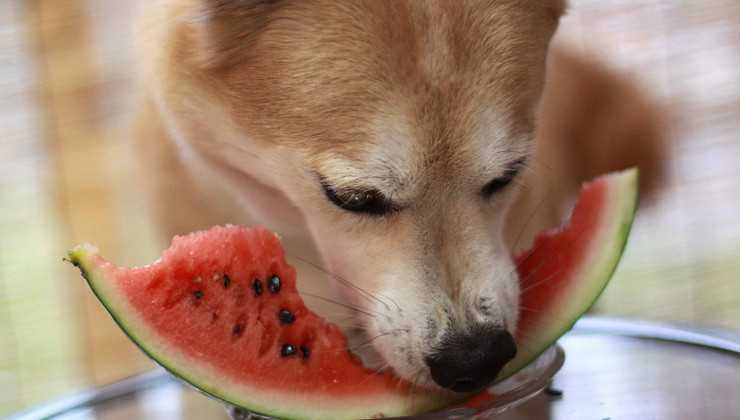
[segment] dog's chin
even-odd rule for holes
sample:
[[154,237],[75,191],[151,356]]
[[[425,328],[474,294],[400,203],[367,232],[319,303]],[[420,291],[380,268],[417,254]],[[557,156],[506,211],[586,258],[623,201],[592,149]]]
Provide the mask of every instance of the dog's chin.
[[396,344],[392,340],[404,340],[399,336],[382,336],[387,338],[382,344],[368,341],[378,341],[382,338],[372,339],[380,335],[356,330],[347,333],[350,347],[355,355],[359,357],[365,367],[374,372],[392,374],[414,387],[437,392],[447,393],[451,392],[440,387],[432,380],[429,370],[420,355],[416,355],[406,350],[407,346],[403,343]]

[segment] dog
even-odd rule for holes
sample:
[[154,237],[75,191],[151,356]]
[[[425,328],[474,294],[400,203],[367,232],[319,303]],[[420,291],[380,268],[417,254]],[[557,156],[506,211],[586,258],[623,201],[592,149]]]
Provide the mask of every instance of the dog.
[[152,202],[160,209],[163,236],[169,236],[224,223],[261,224],[281,234],[290,255],[297,256],[301,282],[335,294],[343,307],[354,307],[352,324],[371,341],[359,350],[370,367],[389,370],[421,387],[466,392],[487,386],[516,352],[519,288],[512,253],[527,246],[537,231],[560,223],[580,183],[597,174],[634,165],[643,167],[645,186],[658,179],[661,147],[657,111],[637,90],[604,67],[550,46],[566,7],[564,0],[394,0],[159,0],[145,4],[138,48],[143,95],[135,139]]

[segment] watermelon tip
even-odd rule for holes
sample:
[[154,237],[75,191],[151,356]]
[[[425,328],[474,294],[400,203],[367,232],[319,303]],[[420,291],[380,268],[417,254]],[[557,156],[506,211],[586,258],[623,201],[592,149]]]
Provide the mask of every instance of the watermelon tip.
[[82,244],[76,246],[67,252],[67,257],[63,258],[63,262],[68,262],[78,268],[85,279],[89,279],[88,272],[86,266],[86,262],[89,261],[90,256],[99,254],[98,248],[90,244]]

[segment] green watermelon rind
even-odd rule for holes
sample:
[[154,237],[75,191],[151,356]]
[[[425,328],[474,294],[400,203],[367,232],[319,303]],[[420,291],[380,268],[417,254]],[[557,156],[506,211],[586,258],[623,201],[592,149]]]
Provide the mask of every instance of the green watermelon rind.
[[[606,175],[609,195],[605,205],[613,205],[617,207],[601,216],[600,220],[609,220],[608,224],[598,224],[604,227],[602,234],[596,240],[612,244],[608,247],[592,248],[597,252],[589,257],[589,261],[597,260],[596,263],[584,263],[578,275],[584,280],[571,283],[573,286],[560,295],[561,299],[567,300],[568,310],[566,315],[559,315],[559,319],[548,322],[549,332],[543,334],[541,328],[538,342],[530,343],[528,349],[520,349],[518,356],[508,364],[497,378],[496,383],[503,381],[530,364],[561,337],[571,330],[579,318],[593,307],[605,290],[617,269],[627,245],[639,201],[639,171],[634,168]],[[583,296],[593,296],[588,299],[578,299]],[[578,287],[583,284],[589,287]],[[556,324],[560,327],[550,327]],[[593,279],[601,277],[598,281]]]
[[[77,246],[68,252],[69,261],[79,268],[81,273],[97,298],[116,323],[141,351],[172,374],[209,396],[231,404],[245,408],[254,413],[286,419],[332,419],[367,418],[379,415],[390,417],[409,415],[443,408],[450,402],[438,395],[415,393],[409,396],[389,393],[354,397],[344,396],[341,406],[337,406],[338,399],[328,395],[323,403],[317,401],[316,394],[301,398],[300,394],[294,393],[290,403],[286,404],[285,398],[290,399],[288,393],[281,391],[265,391],[239,384],[221,377],[216,377],[205,368],[190,362],[186,356],[180,359],[176,353],[165,351],[170,347],[154,334],[150,334],[150,329],[145,322],[137,320],[135,312],[127,308],[124,300],[115,298],[117,291],[113,290],[105,279],[105,275],[94,260],[98,255],[98,251],[94,246],[86,244]],[[312,407],[312,413],[296,412],[302,407]],[[127,318],[122,314],[131,314]],[[306,402],[302,406],[301,399]]]

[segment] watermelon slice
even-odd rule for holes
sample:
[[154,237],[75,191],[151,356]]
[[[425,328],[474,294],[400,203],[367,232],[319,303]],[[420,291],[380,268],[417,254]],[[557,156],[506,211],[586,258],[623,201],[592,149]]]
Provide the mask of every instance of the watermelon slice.
[[444,403],[427,394],[413,393],[408,385],[391,375],[368,370],[349,352],[346,338],[336,326],[323,320],[305,306],[297,291],[295,270],[287,264],[278,236],[267,230],[226,226],[175,238],[171,246],[157,262],[145,267],[132,269],[117,267],[100,257],[96,249],[88,244],[77,247],[68,254],[71,261],[78,266],[94,292],[121,328],[150,357],[174,374],[208,394],[252,411],[277,417],[329,419],[364,418],[381,415],[392,416],[437,408]]
[[602,293],[615,270],[626,246],[638,200],[638,173],[636,168],[603,176],[583,186],[568,224],[557,229],[539,234],[531,248],[515,258],[520,281],[520,316],[517,333],[518,353],[515,359],[508,363],[497,379],[502,381],[530,363],[550,345],[572,328],[578,318],[590,308]]
[[[169,371],[214,397],[254,412],[285,418],[339,419],[402,416],[434,410],[452,402],[451,395],[417,390],[392,375],[368,370],[347,349],[347,341],[338,328],[307,309],[296,290],[295,271],[286,262],[278,237],[266,230],[226,226],[177,238],[159,260],[145,268],[120,268],[103,259],[91,245],[77,246],[68,255],[116,322],[142,350]],[[521,324],[517,334],[519,354],[500,375],[500,380],[523,368],[566,332],[583,312],[593,304],[615,269],[626,242],[637,201],[637,173],[633,170],[602,177],[584,187],[568,226],[540,235],[531,251],[517,257],[522,283]],[[478,404],[491,396],[486,391],[477,397]]]

